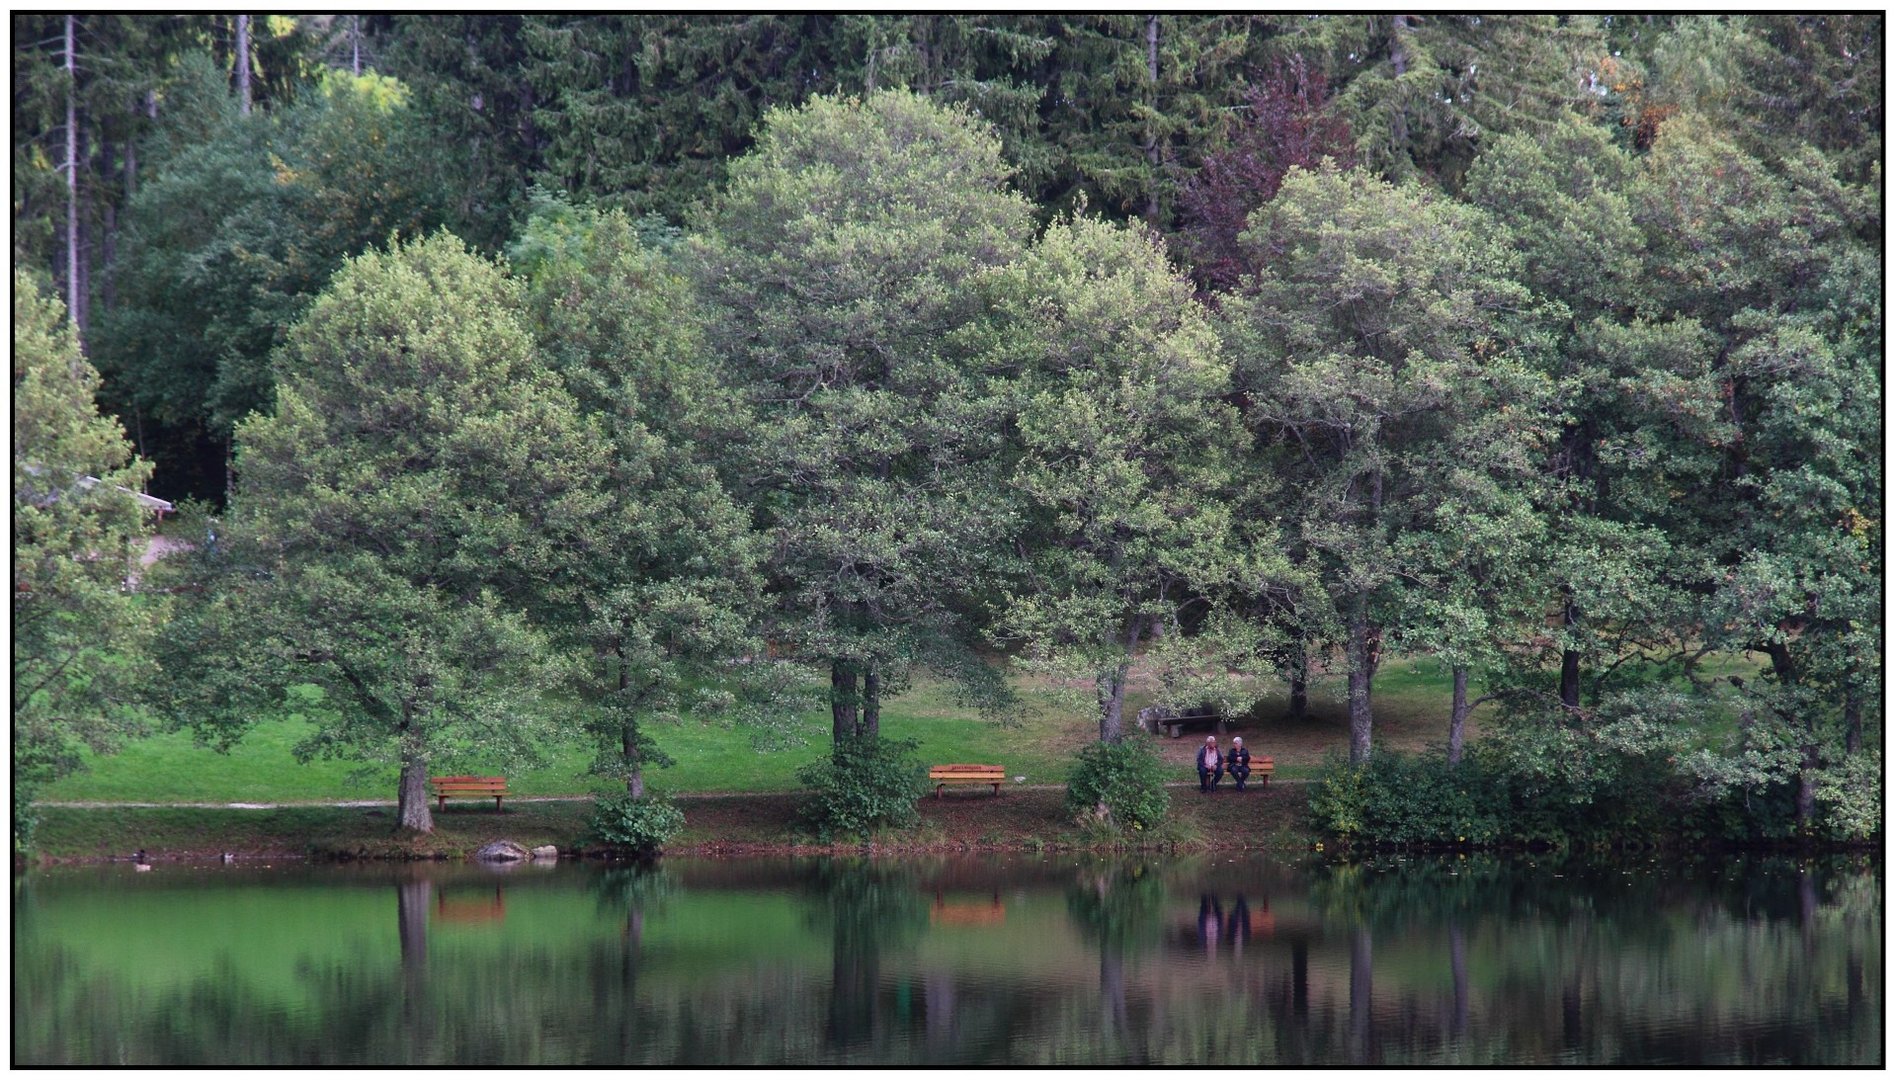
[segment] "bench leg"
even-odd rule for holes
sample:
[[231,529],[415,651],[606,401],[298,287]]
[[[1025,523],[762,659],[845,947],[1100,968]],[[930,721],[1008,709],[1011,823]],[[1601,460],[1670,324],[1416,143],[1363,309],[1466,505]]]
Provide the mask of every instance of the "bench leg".
[[496,806],[496,813],[501,812],[502,796],[495,796]]
[[438,812],[444,812],[445,810],[446,795],[438,796]]
[[997,781],[996,783],[992,784],[994,796],[998,797],[999,787],[1000,789],[1000,785]]
[[937,799],[941,798],[943,789],[946,784],[937,784],[936,787],[935,796]]

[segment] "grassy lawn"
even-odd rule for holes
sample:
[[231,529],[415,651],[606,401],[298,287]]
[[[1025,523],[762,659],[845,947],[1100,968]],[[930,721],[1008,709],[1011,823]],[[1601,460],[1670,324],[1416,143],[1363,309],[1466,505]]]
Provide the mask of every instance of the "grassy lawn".
[[[330,802],[354,800],[393,801],[395,779],[392,767],[361,774],[359,765],[333,761],[296,762],[290,748],[308,732],[304,721],[292,719],[261,720],[227,755],[199,746],[186,734],[156,735],[128,745],[117,755],[91,759],[86,770],[48,787],[40,798],[54,802]],[[923,761],[1000,763],[1030,784],[1062,784],[1074,753],[1097,735],[1094,717],[1023,685],[1026,707],[1010,725],[988,722],[957,706],[943,685],[918,680],[909,692],[884,704],[883,733],[918,740]],[[794,791],[796,770],[826,751],[828,715],[812,712],[802,718],[803,746],[765,752],[755,750],[744,730],[716,723],[690,720],[654,726],[655,739],[677,764],[647,773],[653,790],[677,793]],[[1279,779],[1309,777],[1329,752],[1347,749],[1348,722],[1341,677],[1333,676],[1312,683],[1308,715],[1298,724],[1286,721],[1287,697],[1282,687],[1268,688],[1261,706],[1231,728],[1257,754],[1274,756]],[[1373,693],[1376,746],[1413,752],[1446,740],[1449,672],[1427,657],[1389,659],[1379,672]],[[591,752],[575,743],[546,747],[547,762],[535,768],[508,768],[496,763],[482,771],[507,774],[517,795],[579,795],[611,789],[609,784],[583,774]],[[1158,740],[1162,754],[1177,765],[1180,778],[1191,778],[1191,757],[1204,735],[1188,731],[1184,738]],[[1128,718],[1151,699],[1136,677],[1129,694]],[[1471,716],[1468,737],[1476,738],[1492,705]],[[1756,670],[1735,658],[1731,670]]]

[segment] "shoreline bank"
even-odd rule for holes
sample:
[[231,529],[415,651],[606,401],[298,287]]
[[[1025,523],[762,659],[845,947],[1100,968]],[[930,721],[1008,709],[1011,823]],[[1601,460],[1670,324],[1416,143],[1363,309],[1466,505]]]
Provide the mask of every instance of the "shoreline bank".
[[[464,803],[436,813],[434,834],[397,834],[392,803],[292,804],[35,804],[41,821],[28,862],[47,865],[128,862],[136,851],[165,862],[235,859],[416,860],[465,858],[487,842],[505,839],[533,847],[552,844],[567,858],[596,850],[585,839],[593,798],[580,796],[509,799],[501,812]],[[929,854],[1122,848],[1065,816],[1063,785],[1006,787],[999,795],[964,790],[918,800],[920,825],[863,842],[821,843],[798,824],[796,806],[801,793],[709,793],[672,796],[685,815],[685,830],[665,849],[669,855],[722,857],[842,854]],[[1227,789],[1206,797],[1192,787],[1173,791],[1167,825],[1140,848],[1185,851],[1307,849],[1319,840],[1306,830],[1307,796],[1303,785],[1275,783],[1240,793]]]

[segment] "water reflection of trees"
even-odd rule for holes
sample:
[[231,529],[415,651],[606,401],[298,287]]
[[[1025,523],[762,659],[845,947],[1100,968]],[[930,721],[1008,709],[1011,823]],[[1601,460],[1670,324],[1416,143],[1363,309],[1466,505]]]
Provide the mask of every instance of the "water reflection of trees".
[[823,1029],[831,1047],[852,1048],[867,1043],[886,1044],[879,997],[883,953],[913,942],[927,922],[927,908],[913,867],[894,862],[844,858],[820,862],[811,868],[804,886],[814,902],[809,918],[812,928],[829,933],[832,956],[828,1008]]
[[[1032,924],[1051,950],[1077,950],[1089,967],[1058,972],[1025,955],[1014,969],[973,971],[920,950],[937,884],[926,867],[861,860],[803,866],[758,892],[760,903],[787,905],[828,968],[802,943],[748,937],[750,927],[729,927],[746,958],[716,974],[666,952],[696,895],[666,871],[588,877],[600,921],[564,944],[496,936],[431,938],[426,917],[444,891],[466,886],[425,874],[380,885],[394,919],[388,952],[303,965],[296,1005],[246,985],[246,974],[224,969],[158,991],[56,946],[15,948],[15,1063],[340,1065],[1067,1064],[1625,1063],[1642,1062],[1861,1064],[1881,1061],[1881,868],[1754,864],[1636,870],[1575,864],[1526,872],[1491,860],[1427,860],[1313,868],[1281,878],[1099,861],[1070,867],[1058,892],[1035,885],[1066,921]],[[524,909],[507,883],[509,918]]]
[[[1351,938],[1351,1060],[1466,1063],[1752,1063],[1880,1061],[1880,1025],[1869,1018],[1861,986],[1865,943],[1880,938],[1881,880],[1858,870],[1824,873],[1765,860],[1670,863],[1576,859],[1536,866],[1531,873],[1497,860],[1421,859],[1321,866],[1313,870],[1308,900],[1326,921],[1349,928]],[[1400,951],[1362,964],[1371,942]]]

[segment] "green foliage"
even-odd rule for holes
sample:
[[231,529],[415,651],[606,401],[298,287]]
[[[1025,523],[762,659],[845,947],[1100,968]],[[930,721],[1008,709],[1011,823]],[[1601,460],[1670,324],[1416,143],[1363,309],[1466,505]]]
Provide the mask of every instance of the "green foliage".
[[[101,363],[113,370],[118,398],[164,424],[206,431],[224,441],[239,419],[273,407],[272,353],[343,260],[396,235],[412,236],[442,222],[439,173],[425,147],[430,138],[409,106],[407,88],[383,75],[326,72],[300,101],[268,115],[241,116],[219,90],[224,76],[199,59],[180,77],[211,103],[208,131],[189,133],[130,202],[118,266],[119,302],[98,328]],[[204,116],[167,117],[169,125],[206,125]]]
[[1163,822],[1170,803],[1164,784],[1171,770],[1154,749],[1151,737],[1135,732],[1116,742],[1094,741],[1083,747],[1067,779],[1066,809],[1069,814],[1082,819],[1097,817],[1101,806],[1107,811],[1109,824],[1127,836],[1150,832]]
[[964,662],[975,635],[965,614],[1005,542],[1008,494],[996,467],[1003,418],[986,402],[980,374],[952,333],[977,310],[976,279],[1015,258],[1032,224],[1030,207],[1002,186],[1008,171],[992,132],[972,116],[905,92],[883,91],[860,100],[823,98],[770,113],[753,152],[731,164],[731,183],[686,254],[707,310],[707,336],[723,377],[745,407],[715,444],[730,488],[742,495],[764,537],[773,606],[769,635],[801,659],[831,667],[839,736],[848,734],[858,702],[872,712],[871,676],[893,688],[914,665],[952,676],[972,669]]
[[1884,780],[1882,754],[1874,748],[1843,757],[1841,764],[1822,773],[1815,781],[1815,800],[1818,813],[1818,827],[1825,835],[1837,839],[1859,841],[1874,839],[1883,835],[1884,806],[1883,802]]
[[[1415,755],[1381,752],[1355,767],[1334,756],[1318,775],[1310,802],[1313,824],[1338,836],[1380,843],[1613,843],[1661,838],[1735,841],[1790,840],[1799,837],[1792,803],[1802,758],[1793,725],[1752,722],[1730,746],[1688,747],[1694,733],[1712,729],[1704,701],[1660,685],[1612,692],[1580,723],[1563,722],[1556,716],[1514,715],[1473,746],[1461,764],[1451,768],[1440,751]],[[1860,753],[1816,777],[1819,836],[1860,842],[1880,835],[1880,756]]]
[[918,744],[915,740],[860,736],[837,740],[829,757],[815,761],[798,771],[798,780],[808,793],[801,806],[802,818],[824,840],[837,836],[866,836],[885,830],[911,827],[920,820],[915,801],[925,793],[925,771],[915,753]]
[[1376,753],[1365,763],[1353,764],[1334,752],[1316,777],[1310,800],[1311,820],[1320,830],[1346,838],[1392,843],[1459,843],[1484,844],[1511,837],[1505,830],[1508,791],[1499,777],[1488,773],[1474,757],[1451,769],[1440,752],[1412,756],[1385,751]]
[[536,190],[532,213],[509,252],[517,275],[525,285],[525,307],[542,357],[560,374],[585,415],[597,421],[611,441],[610,470],[601,487],[607,505],[585,522],[587,558],[569,559],[567,570],[581,586],[542,613],[586,660],[578,692],[593,708],[582,715],[600,750],[592,770],[638,785],[644,764],[669,764],[643,729],[647,720],[675,718],[688,704],[701,717],[741,705],[726,687],[736,682],[742,702],[774,697],[769,666],[729,667],[728,661],[764,651],[751,632],[763,585],[757,572],[758,545],[747,518],[711,469],[706,431],[728,426],[728,398],[714,377],[689,282],[667,258],[640,241],[636,225],[621,211],[602,213]]
[[633,797],[627,793],[602,797],[597,801],[588,826],[590,836],[602,843],[642,859],[651,859],[660,854],[664,846],[684,828],[683,812],[669,800],[659,796]]
[[[1184,670],[1209,668],[1211,655],[1230,661],[1222,670],[1246,671],[1256,627],[1242,621],[1203,618],[1205,599],[1220,607],[1236,593],[1260,588],[1285,572],[1269,519],[1240,514],[1235,503],[1239,465],[1247,447],[1239,413],[1225,402],[1230,375],[1205,312],[1152,237],[1093,219],[1057,222],[1024,257],[982,282],[991,308],[979,331],[990,366],[1019,371],[1005,388],[1019,446],[1010,482],[1023,498],[1024,565],[997,606],[994,638],[1022,646],[1021,661],[1031,670],[1094,688],[1101,740],[1115,741],[1122,730],[1125,681],[1142,635],[1165,636],[1146,656],[1158,662],[1180,705],[1214,688],[1185,685]],[[1180,628],[1189,607],[1202,633],[1187,636]]]
[[164,619],[165,599],[129,587],[154,527],[134,496],[150,473],[150,464],[135,457],[118,423],[99,414],[95,397],[100,376],[84,358],[62,304],[42,297],[34,279],[16,270],[13,280],[12,420],[13,424],[10,689],[12,779],[17,797],[78,768],[80,748],[105,751],[142,726],[137,706],[145,684],[158,676],[151,662],[151,647]]
[[[1222,328],[1264,462],[1291,495],[1276,502],[1291,550],[1307,578],[1319,584],[1294,616],[1306,641],[1324,624],[1323,602],[1348,626],[1353,760],[1369,755],[1373,722],[1368,695],[1371,622],[1471,659],[1491,650],[1483,628],[1459,616],[1470,609],[1523,607],[1515,562],[1532,552],[1535,461],[1548,439],[1551,386],[1533,362],[1545,342],[1541,307],[1515,277],[1516,259],[1482,215],[1412,183],[1396,185],[1328,165],[1315,171],[1292,170],[1274,200],[1254,215],[1242,241],[1258,251],[1261,269],[1224,307]],[[1493,540],[1492,549],[1469,545],[1471,535]]]
[[[533,364],[532,340],[519,322],[517,286],[451,236],[438,236],[351,261],[289,335],[275,416],[253,416],[237,428],[240,482],[219,542],[218,575],[207,582],[204,661],[242,677],[212,682],[231,696],[184,710],[195,725],[243,727],[261,703],[275,703],[300,683],[319,685],[327,703],[301,753],[401,765],[403,824],[426,831],[430,820],[419,778],[430,763],[499,766],[535,759],[543,742],[541,696],[568,677],[567,660],[534,617],[570,599],[569,555],[607,504],[599,489],[609,469],[606,443],[548,371]],[[180,693],[188,698],[197,683],[181,678]]]

